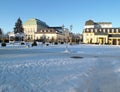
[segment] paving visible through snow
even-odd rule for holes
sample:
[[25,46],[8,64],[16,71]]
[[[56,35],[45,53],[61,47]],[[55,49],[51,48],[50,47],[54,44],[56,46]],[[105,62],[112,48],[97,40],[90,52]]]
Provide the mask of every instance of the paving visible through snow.
[[[76,45],[68,46],[68,50],[67,52],[65,48],[66,46],[65,45],[53,46],[40,46],[27,48],[26,46],[14,46],[0,47],[0,92],[120,92],[120,47],[118,46],[93,45],[86,45],[82,44],[84,45]],[[73,57],[84,57],[82,58],[71,58]]]

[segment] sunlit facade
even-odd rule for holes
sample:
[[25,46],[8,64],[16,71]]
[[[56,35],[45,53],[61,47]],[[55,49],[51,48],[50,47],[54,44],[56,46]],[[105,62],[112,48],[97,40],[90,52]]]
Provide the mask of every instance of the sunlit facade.
[[64,29],[61,27],[50,27],[44,22],[38,19],[32,18],[34,19],[31,19],[27,20],[23,25],[25,35],[26,33],[26,38],[29,40],[36,40],[43,39],[50,40],[59,41],[63,41],[68,37],[66,37]]
[[112,27],[112,23],[110,22],[100,22],[96,23],[90,20],[86,22],[85,25],[83,32],[83,43],[88,43],[93,44],[97,43],[98,44],[107,44],[116,45],[120,45],[120,28],[114,28]]

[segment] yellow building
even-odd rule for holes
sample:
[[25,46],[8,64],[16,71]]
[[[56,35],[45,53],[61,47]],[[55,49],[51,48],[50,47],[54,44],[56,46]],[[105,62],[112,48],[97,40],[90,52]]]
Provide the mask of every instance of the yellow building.
[[34,40],[45,39],[50,41],[51,40],[58,41],[62,41],[66,38],[65,35],[65,34],[62,27],[50,27],[44,22],[38,19],[32,18],[34,19],[30,19],[28,20],[23,24],[24,32],[26,35],[27,40]]
[[100,22],[96,23],[90,20],[85,23],[85,28],[83,32],[83,43],[87,43],[94,44],[94,43],[101,44],[107,44],[116,45],[120,45],[120,28],[114,28],[112,27],[112,23],[110,22]]

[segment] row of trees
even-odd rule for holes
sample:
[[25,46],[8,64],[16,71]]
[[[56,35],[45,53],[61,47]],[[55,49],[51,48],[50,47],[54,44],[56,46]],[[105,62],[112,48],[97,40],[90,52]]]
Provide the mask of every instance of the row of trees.
[[[23,25],[22,24],[22,20],[19,18],[18,17],[16,24],[15,22],[14,33],[15,34],[20,33],[18,34],[24,33]],[[4,42],[4,41],[8,40],[7,36],[4,34],[2,28],[0,28],[0,42]],[[17,39],[19,39],[18,37]]]
[[0,29],[0,43],[2,40],[3,32],[1,28]]

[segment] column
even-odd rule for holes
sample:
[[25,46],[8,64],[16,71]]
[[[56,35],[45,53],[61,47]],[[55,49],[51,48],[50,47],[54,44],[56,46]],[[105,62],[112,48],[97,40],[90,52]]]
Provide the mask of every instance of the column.
[[113,39],[111,39],[111,45],[113,45]]
[[119,41],[120,40],[116,39],[117,43],[117,45],[119,45]]
[[106,44],[106,38],[104,38],[104,40],[103,44]]

